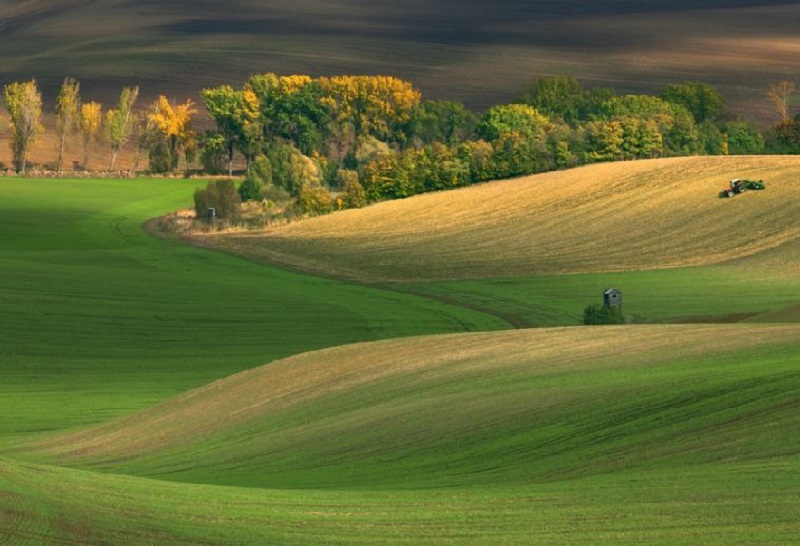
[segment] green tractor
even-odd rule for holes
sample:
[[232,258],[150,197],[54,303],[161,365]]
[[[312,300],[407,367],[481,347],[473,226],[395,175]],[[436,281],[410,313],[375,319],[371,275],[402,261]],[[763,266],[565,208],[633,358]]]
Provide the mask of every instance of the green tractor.
[[748,190],[765,190],[765,183],[761,180],[731,179],[728,187],[720,191],[719,196],[721,198],[729,198]]

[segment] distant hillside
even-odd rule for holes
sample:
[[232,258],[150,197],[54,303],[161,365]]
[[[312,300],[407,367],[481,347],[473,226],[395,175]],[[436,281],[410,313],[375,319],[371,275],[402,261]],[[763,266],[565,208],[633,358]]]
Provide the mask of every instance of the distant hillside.
[[[800,240],[800,216],[796,211],[800,158],[767,156],[732,157],[694,157],[599,164],[377,204],[363,209],[345,211],[257,233],[216,235],[197,237],[201,244],[317,273],[374,281],[440,280],[636,270],[712,264],[753,255]],[[748,192],[730,199],[720,199],[717,195],[730,178],[765,179],[767,190]]]
[[772,112],[764,97],[767,87],[780,79],[794,76],[799,38],[795,30],[800,8],[796,2],[759,2],[746,0],[669,2],[664,0],[599,2],[584,0],[502,0],[495,2],[427,0],[361,2],[355,0],[195,1],[189,4],[175,0],[1,0],[0,5],[0,80],[38,77],[50,99],[65,74],[83,80],[86,96],[109,103],[122,85],[139,84],[147,98],[163,92],[181,98],[209,85],[241,82],[251,73],[268,71],[322,75],[338,73],[386,73],[414,81],[427,97],[459,99],[476,108],[511,99],[533,76],[572,74],[592,84],[612,85],[620,92],[656,92],[664,83],[699,78],[719,87],[730,99],[734,109],[769,118]]

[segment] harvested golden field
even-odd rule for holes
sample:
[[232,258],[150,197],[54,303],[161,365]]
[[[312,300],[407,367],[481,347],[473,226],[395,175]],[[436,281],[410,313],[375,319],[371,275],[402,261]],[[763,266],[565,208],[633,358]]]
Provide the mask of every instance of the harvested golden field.
[[[712,264],[754,255],[797,242],[800,237],[800,181],[800,158],[783,156],[695,157],[600,164],[382,203],[359,210],[351,210],[254,233],[233,233],[194,237],[199,244],[306,271],[372,282],[483,278],[653,269]],[[763,179],[767,185],[766,191],[749,191],[730,199],[718,199],[718,192],[733,178]]]

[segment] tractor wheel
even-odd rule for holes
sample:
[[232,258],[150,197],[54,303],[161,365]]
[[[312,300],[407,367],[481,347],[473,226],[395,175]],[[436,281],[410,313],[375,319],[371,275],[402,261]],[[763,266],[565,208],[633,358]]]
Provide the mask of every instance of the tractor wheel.
[[732,198],[735,194],[733,190],[728,190],[727,192],[727,196],[730,198]]

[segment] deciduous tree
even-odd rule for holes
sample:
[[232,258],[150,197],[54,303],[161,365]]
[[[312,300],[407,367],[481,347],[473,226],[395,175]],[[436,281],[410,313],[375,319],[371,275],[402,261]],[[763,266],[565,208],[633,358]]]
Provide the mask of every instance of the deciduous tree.
[[401,140],[404,136],[399,137],[394,131],[409,120],[414,109],[420,103],[421,95],[409,82],[387,76],[338,76],[330,78],[319,78],[323,103],[328,109],[334,123],[341,125],[350,125],[354,130],[356,138],[367,133],[383,140]]
[[725,99],[717,90],[710,85],[702,82],[690,81],[685,81],[680,83],[667,85],[661,95],[662,99],[670,103],[680,105],[686,108],[692,115],[695,123],[699,124],[716,119],[721,114],[725,107]]
[[783,80],[771,87],[767,94],[780,118],[780,122],[786,122],[790,120],[790,104],[791,98],[796,89],[795,84],[787,80]]
[[254,136],[260,136],[260,129],[256,128],[260,114],[259,100],[253,91],[247,89],[238,91],[227,85],[214,88],[204,89],[202,93],[204,104],[209,114],[215,121],[220,134],[224,138],[227,157],[228,174],[232,176],[234,153],[238,149],[246,155],[253,150],[250,141]]
[[[177,168],[179,146],[186,152],[190,150],[190,144],[194,139],[194,134],[191,128],[192,116],[198,112],[190,98],[183,104],[172,103],[162,94],[153,104],[147,116],[148,120],[165,141],[172,157],[172,169]],[[189,164],[187,154],[187,170]]]
[[138,85],[133,87],[126,87],[122,90],[117,108],[109,110],[106,114],[105,127],[105,133],[112,151],[111,160],[109,170],[113,170],[117,155],[122,146],[126,144],[130,137],[134,121],[134,117],[133,108],[138,97],[139,91]]
[[41,120],[42,114],[42,99],[35,80],[21,83],[15,82],[4,86],[5,100],[5,107],[10,117],[11,145],[15,167],[18,172],[24,174],[26,170],[28,153],[36,139],[44,130]]
[[78,124],[80,115],[80,85],[74,78],[66,77],[63,82],[56,100],[55,112],[56,114],[56,131],[59,142],[59,153],[57,163],[57,172],[60,174],[63,164],[63,157],[65,146],[67,139],[73,135]]
[[90,145],[98,139],[102,125],[102,107],[100,103],[94,102],[81,104],[79,124],[79,130],[81,137],[83,152],[83,169],[89,169],[89,153]]

